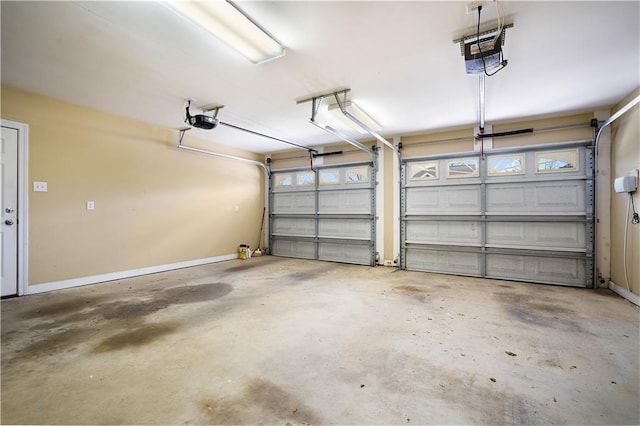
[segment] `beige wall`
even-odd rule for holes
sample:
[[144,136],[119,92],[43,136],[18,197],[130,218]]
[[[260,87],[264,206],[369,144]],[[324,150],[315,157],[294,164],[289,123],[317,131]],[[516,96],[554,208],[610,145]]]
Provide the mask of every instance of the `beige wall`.
[[383,204],[383,213],[385,218],[384,223],[384,229],[381,231],[384,232],[384,257],[381,261],[389,260],[393,261],[398,260],[394,254],[394,242],[393,238],[395,238],[394,227],[396,221],[393,215],[394,197],[398,197],[399,201],[399,195],[396,188],[397,182],[393,180],[394,174],[394,154],[392,150],[386,146],[382,146],[384,153],[384,161],[383,165],[384,169],[384,182],[381,183],[384,187],[385,200],[377,202]]
[[593,140],[595,128],[589,126],[590,120],[595,117],[593,113],[580,114],[543,118],[538,118],[534,120],[529,120],[504,123],[500,123],[493,126],[493,132],[499,132],[530,128],[536,129],[533,133],[514,136],[496,138],[493,142],[494,148],[505,148],[568,141]]
[[[594,139],[594,129],[588,125],[593,117],[593,113],[585,113],[541,118],[533,118],[492,124],[492,130],[487,132],[498,132],[534,128],[536,132],[529,134],[524,134],[513,136],[494,138],[492,142],[495,149],[549,143],[585,140]],[[403,144],[402,153],[403,157],[411,157],[426,156],[459,152],[470,152],[474,150],[474,128],[467,128],[406,136],[401,138]]]
[[[640,169],[640,107],[637,105],[611,124],[612,154],[612,178],[627,175],[632,169]],[[616,194],[612,189],[611,198],[611,280],[620,287],[626,288],[626,284],[624,272],[624,235],[625,221],[630,221],[630,216],[627,212],[628,194]],[[627,262],[629,285],[633,293],[640,296],[640,233],[640,224],[628,224]],[[630,95],[612,110],[612,114],[640,94],[640,88]],[[640,190],[632,194],[636,210],[640,212]]]
[[466,152],[473,151],[474,143],[474,136],[472,128],[466,128],[447,131],[440,131],[401,137],[402,148],[401,153],[402,157],[407,158],[429,155],[445,154],[455,152]]
[[[259,167],[176,149],[178,131],[153,126],[2,86],[1,118],[29,124],[29,168],[28,172],[29,206],[29,234],[28,269],[30,285],[58,281],[232,254],[242,242],[254,246],[258,241],[264,198],[264,176]],[[188,132],[183,143],[259,160],[254,154],[237,151],[192,137]],[[48,182],[48,193],[32,192],[32,181]],[[87,200],[95,201],[95,211],[87,211]]]
[[[321,152],[327,153],[331,152],[342,151],[342,154],[332,155],[324,157],[318,157],[314,159],[314,166],[323,165],[340,164],[371,161],[372,157],[369,153],[363,151],[349,144],[331,144],[320,148],[316,147]],[[272,170],[277,170],[297,168],[310,168],[309,154],[301,149],[294,149],[271,154],[272,161],[271,166]],[[364,145],[370,147],[375,145],[375,142],[370,141],[368,142],[363,142]]]

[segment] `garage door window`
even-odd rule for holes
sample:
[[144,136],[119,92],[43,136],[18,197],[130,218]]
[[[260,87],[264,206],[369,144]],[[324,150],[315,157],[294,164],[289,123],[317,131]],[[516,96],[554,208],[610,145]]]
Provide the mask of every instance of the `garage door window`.
[[562,150],[538,152],[535,155],[536,173],[557,173],[578,171],[579,168],[578,163],[578,149],[573,149],[571,150]]
[[464,178],[477,177],[479,176],[478,159],[476,158],[467,158],[463,159],[459,159],[451,160],[447,162],[447,178]]
[[438,162],[421,162],[417,163],[411,163],[409,166],[409,177],[410,181],[437,180],[438,178]]
[[523,154],[515,154],[517,155],[499,156],[492,156],[488,157],[489,166],[488,171],[489,176],[519,175],[525,174],[525,158]]
[[362,167],[352,168],[346,169],[345,175],[346,179],[346,183],[365,183],[369,182],[369,167],[364,166]]
[[339,170],[335,169],[328,169],[326,170],[320,170],[320,176],[319,174],[320,181],[320,185],[338,185],[340,182],[340,175]]
[[296,186],[310,186],[315,185],[315,173],[310,171],[311,172],[298,172],[297,175]]
[[276,187],[288,187],[292,186],[292,174],[277,174],[276,177]]

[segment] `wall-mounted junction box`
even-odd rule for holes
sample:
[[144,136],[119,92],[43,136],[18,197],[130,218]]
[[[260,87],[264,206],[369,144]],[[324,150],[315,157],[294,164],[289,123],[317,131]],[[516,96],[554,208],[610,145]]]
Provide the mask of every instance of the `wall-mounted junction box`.
[[614,189],[616,193],[623,193],[627,192],[628,193],[633,192],[637,190],[638,182],[638,169],[632,171],[629,175],[616,178],[614,181]]
[[475,0],[477,1],[472,1],[467,4],[466,7],[466,13],[468,14],[477,13],[478,7],[483,5],[484,1],[482,0]]

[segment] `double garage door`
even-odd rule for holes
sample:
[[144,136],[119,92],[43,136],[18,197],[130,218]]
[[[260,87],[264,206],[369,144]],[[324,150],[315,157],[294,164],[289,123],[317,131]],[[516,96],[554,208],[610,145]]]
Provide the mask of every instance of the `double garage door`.
[[271,251],[273,255],[359,264],[374,266],[376,261],[375,254],[375,178],[373,165],[371,162],[338,166],[324,166],[314,170],[281,170],[272,172],[270,183],[270,209]]
[[[583,287],[591,287],[593,283],[594,210],[593,175],[594,160],[592,141],[585,141],[512,149],[493,150],[482,156],[475,152],[403,159],[401,165],[401,242],[400,265],[402,269]],[[271,251],[273,255],[369,265],[376,265],[375,240],[375,169],[372,162],[337,166],[324,166],[313,171],[297,169],[273,171],[270,182],[270,209]]]
[[505,150],[495,150],[483,156],[473,153],[406,159],[402,163],[401,214],[401,267],[405,269],[584,287],[593,285],[593,154],[590,141]]

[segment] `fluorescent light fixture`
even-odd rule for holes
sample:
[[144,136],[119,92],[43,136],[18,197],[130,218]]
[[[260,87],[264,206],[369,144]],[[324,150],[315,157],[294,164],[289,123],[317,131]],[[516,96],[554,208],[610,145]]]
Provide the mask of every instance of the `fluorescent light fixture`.
[[371,153],[373,152],[372,150],[354,139],[348,136],[343,134],[329,126],[310,119],[310,123],[343,140],[364,151]]
[[285,55],[285,48],[279,43],[258,24],[236,6],[233,2],[216,0],[201,1],[174,0],[167,3],[172,9],[214,35],[241,53],[253,63],[258,64]]
[[[371,130],[378,131],[382,130],[381,126],[375,121],[352,101],[347,101],[343,103],[346,110],[360,121],[371,129]],[[346,125],[362,134],[367,134],[368,132],[349,118],[343,114],[339,104],[335,103],[328,106],[328,111],[336,118]]]

